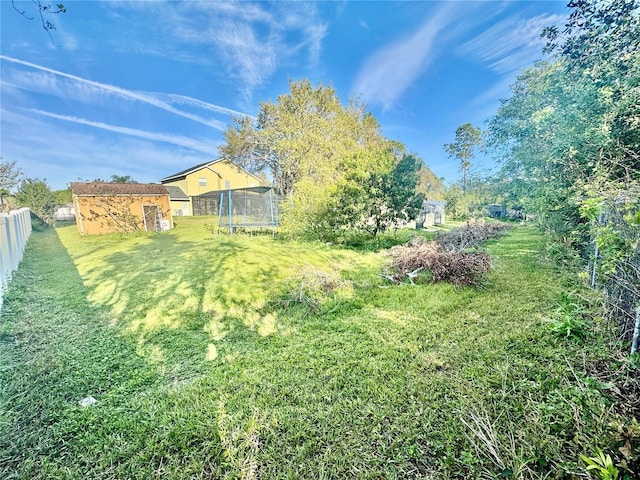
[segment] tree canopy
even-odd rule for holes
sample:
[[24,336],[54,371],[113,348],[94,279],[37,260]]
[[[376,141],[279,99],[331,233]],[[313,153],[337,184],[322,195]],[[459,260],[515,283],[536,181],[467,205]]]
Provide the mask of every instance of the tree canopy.
[[25,207],[29,207],[32,213],[46,224],[53,224],[53,216],[57,203],[56,198],[45,180],[34,178],[27,178],[22,180],[16,194],[16,199],[19,205]]
[[16,161],[8,161],[0,160],[0,191],[4,191],[8,193],[18,184],[22,175],[22,171],[18,167]]
[[290,81],[290,94],[279,95],[276,102],[261,102],[257,118],[247,117],[235,117],[232,125],[224,133],[225,142],[220,149],[221,156],[232,160],[252,172],[266,172],[282,194],[288,195],[292,193],[297,182],[304,178],[322,181],[337,174],[340,163],[345,157],[368,148],[378,148],[386,142],[379,130],[379,125],[373,116],[366,112],[363,105],[351,101],[346,107],[341,104],[334,89],[320,85],[314,88],[308,80]]
[[10,194],[12,189],[18,184],[22,176],[22,172],[18,167],[16,161],[6,161],[0,160],[0,212],[6,211],[9,207],[5,199],[6,196]]
[[297,233],[304,231],[320,235],[324,232],[341,228],[363,228],[374,234],[389,227],[391,221],[402,221],[414,211],[413,205],[419,202],[415,190],[419,180],[418,174],[423,161],[407,155],[403,146],[383,137],[377,120],[355,99],[343,105],[332,87],[320,85],[315,88],[308,80],[290,81],[290,93],[279,96],[276,102],[261,102],[257,117],[236,117],[224,134],[226,142],[220,149],[221,155],[256,173],[265,173],[273,182],[278,191],[290,199],[283,206],[283,222],[285,229]]
[[466,192],[467,186],[467,177],[471,164],[470,160],[473,158],[475,149],[481,144],[481,129],[472,126],[470,123],[466,123],[456,128],[455,142],[443,145],[445,150],[451,157],[460,160],[460,169],[463,173],[463,192]]

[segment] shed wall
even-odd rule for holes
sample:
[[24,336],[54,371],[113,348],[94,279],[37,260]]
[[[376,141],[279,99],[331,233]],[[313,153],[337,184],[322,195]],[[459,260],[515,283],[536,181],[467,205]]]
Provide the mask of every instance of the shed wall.
[[73,200],[76,213],[76,222],[78,230],[81,234],[93,235],[120,232],[144,231],[143,206],[155,205],[159,207],[163,219],[169,221],[169,229],[173,225],[168,195],[87,196],[74,195]]

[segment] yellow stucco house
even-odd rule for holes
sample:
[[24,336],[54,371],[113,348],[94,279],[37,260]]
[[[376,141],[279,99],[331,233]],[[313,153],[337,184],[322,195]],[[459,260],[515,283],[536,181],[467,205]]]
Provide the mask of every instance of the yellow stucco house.
[[259,178],[228,160],[222,159],[217,159],[190,168],[161,179],[161,183],[169,190],[171,211],[174,216],[187,216],[194,215],[193,198],[209,192],[241,188],[262,186],[263,182]]

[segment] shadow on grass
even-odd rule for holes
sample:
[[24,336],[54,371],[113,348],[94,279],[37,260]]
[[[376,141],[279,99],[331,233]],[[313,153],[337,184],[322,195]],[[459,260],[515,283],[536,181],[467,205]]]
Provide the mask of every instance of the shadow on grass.
[[[73,230],[60,228],[59,233],[89,291],[88,297],[92,304],[109,308],[111,323],[135,338],[138,353],[154,364],[173,382],[180,382],[207,371],[211,366],[236,357],[252,347],[256,340],[273,334],[279,330],[278,315],[272,308],[272,300],[282,282],[283,272],[301,260],[296,252],[268,237],[218,237],[201,239],[177,234],[160,234],[79,238]],[[314,253],[317,262],[331,254]]]
[[[109,404],[119,409],[125,402],[126,391],[132,390],[143,391],[157,384],[158,373],[136,354],[136,345],[107,326],[107,310],[91,304],[87,299],[87,290],[54,230],[48,229],[32,233],[24,258],[9,287],[0,319],[0,415],[0,478],[38,478],[47,468],[42,463],[50,462],[64,464],[80,444],[71,445],[69,441],[86,436],[91,414],[78,404],[84,397],[93,396],[101,404]],[[82,459],[78,458],[76,467],[84,467]]]
[[[176,382],[167,385],[167,371],[178,370],[174,356],[183,355],[182,374],[191,358],[202,363],[210,335],[201,330],[190,336],[194,324],[175,326],[171,333],[157,331],[158,338],[146,341],[153,334],[130,324],[136,317],[123,311],[120,321],[114,322],[112,299],[142,311],[156,303],[153,294],[164,294],[165,288],[195,288],[196,280],[187,281],[189,269],[197,269],[198,258],[193,258],[179,275],[166,287],[149,276],[163,261],[152,253],[166,251],[171,243],[165,237],[125,239],[140,245],[124,255],[95,248],[100,241],[83,242],[71,257],[54,229],[32,233],[23,260],[8,290],[0,319],[0,478],[48,479],[53,478],[227,478],[235,460],[235,435],[242,434],[242,428],[228,425],[219,413],[220,399],[214,387],[201,397],[187,389],[176,388]],[[95,302],[96,289],[90,283],[107,282],[113,276],[123,295],[105,295],[104,302]],[[80,401],[91,396],[97,401],[94,405],[82,407]],[[229,255],[238,250],[223,244],[218,251]],[[217,272],[223,267],[218,260],[208,272]],[[165,347],[166,357],[155,363],[153,355],[160,355]],[[88,252],[103,252],[89,254],[95,264],[81,259]],[[126,271],[132,272],[133,281],[127,278]],[[62,238],[74,231],[62,231]],[[205,296],[193,295],[200,302]]]

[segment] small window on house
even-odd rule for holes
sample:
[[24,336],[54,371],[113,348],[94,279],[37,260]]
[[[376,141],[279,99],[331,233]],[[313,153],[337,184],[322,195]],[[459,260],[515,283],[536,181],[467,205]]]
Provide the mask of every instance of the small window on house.
[[207,185],[207,179],[203,177],[200,177],[198,180],[199,186],[202,187],[206,187]]
[[229,189],[231,188],[231,184],[229,180],[225,180],[225,189]]

